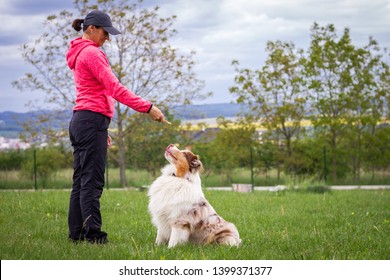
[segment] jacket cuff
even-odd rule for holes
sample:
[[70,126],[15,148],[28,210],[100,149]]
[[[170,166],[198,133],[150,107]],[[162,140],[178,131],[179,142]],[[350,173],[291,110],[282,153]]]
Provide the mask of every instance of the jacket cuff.
[[151,104],[151,105],[147,111],[148,114],[151,110],[153,106],[153,104]]

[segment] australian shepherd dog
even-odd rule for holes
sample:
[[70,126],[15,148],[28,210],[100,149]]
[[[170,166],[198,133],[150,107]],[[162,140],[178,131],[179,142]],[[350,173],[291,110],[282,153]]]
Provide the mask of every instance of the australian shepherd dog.
[[202,168],[202,164],[198,156],[187,150],[180,150],[175,146],[171,144],[165,149],[165,157],[169,163],[162,170],[162,174],[153,182],[148,191],[149,201],[149,211],[152,217],[152,221],[157,229],[156,245],[168,244],[169,248],[189,242],[197,244],[208,244],[213,243],[234,246],[238,246],[241,242],[238,231],[235,225],[226,221],[216,213],[214,209],[206,199],[202,190],[199,173]]

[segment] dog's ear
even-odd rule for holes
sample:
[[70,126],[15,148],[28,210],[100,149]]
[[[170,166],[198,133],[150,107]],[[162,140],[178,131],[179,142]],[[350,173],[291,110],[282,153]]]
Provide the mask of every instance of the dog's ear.
[[197,158],[194,158],[190,163],[190,167],[196,169],[200,168],[202,165],[201,161]]
[[189,152],[185,151],[184,154],[186,158],[189,165],[190,172],[198,171],[202,171],[202,163],[199,158],[199,156],[192,153],[193,152]]

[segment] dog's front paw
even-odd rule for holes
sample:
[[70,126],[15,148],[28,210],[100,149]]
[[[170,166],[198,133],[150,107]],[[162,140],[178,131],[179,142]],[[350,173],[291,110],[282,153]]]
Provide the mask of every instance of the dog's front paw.
[[187,242],[184,240],[178,240],[170,239],[168,244],[168,248],[172,248],[177,246],[180,245],[184,244]]
[[175,242],[171,242],[171,240],[168,245],[168,248],[172,248],[176,246],[177,245],[179,244]]
[[162,240],[156,239],[155,244],[158,246],[164,245],[168,242]]
[[155,244],[158,245],[158,246],[167,244],[169,239],[164,236],[159,232],[161,231],[159,231],[156,238]]
[[176,246],[180,244],[184,244],[184,243],[188,242],[190,233],[188,229],[186,227],[182,228],[175,228],[175,226],[172,230],[168,245],[168,248],[171,248]]
[[159,245],[164,245],[168,244],[168,241],[170,241],[166,238],[164,238],[157,236],[155,243],[156,245],[161,246]]

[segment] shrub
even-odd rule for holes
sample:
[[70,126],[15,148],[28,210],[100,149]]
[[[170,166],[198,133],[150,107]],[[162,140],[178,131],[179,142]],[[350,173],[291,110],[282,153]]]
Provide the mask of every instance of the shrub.
[[52,147],[48,147],[41,149],[35,149],[36,156],[34,161],[34,150],[30,150],[30,155],[22,164],[21,169],[21,173],[23,177],[30,179],[34,178],[34,171],[36,171],[37,176],[41,181],[43,187],[46,187],[47,180],[57,171],[61,168],[62,163],[66,157],[56,148]]
[[11,150],[7,151],[4,151],[0,152],[0,170],[19,170],[21,167],[22,162],[26,159],[26,151],[20,150]]

